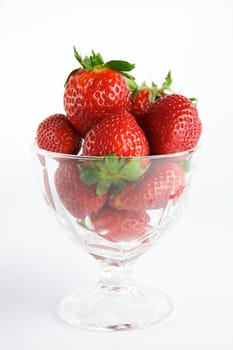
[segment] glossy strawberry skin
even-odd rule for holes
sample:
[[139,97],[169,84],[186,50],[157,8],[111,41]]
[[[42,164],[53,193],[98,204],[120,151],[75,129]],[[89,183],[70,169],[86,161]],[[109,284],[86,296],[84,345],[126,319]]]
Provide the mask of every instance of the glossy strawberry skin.
[[132,97],[132,103],[131,112],[134,116],[138,122],[146,116],[149,111],[152,105],[152,104],[149,99],[149,89],[147,88],[145,88],[138,91],[135,96]]
[[55,114],[48,117],[42,121],[39,125],[37,129],[37,144],[39,148],[49,151],[54,152],[69,154],[77,153],[80,149],[81,145],[81,137],[77,135],[77,134],[72,125],[70,124],[65,115],[61,114]]
[[142,238],[146,231],[146,227],[150,220],[149,215],[144,211],[136,212],[132,212],[125,210],[119,210],[109,207],[105,207],[99,212],[95,215],[92,216],[91,220],[95,231],[100,235],[109,241],[116,242],[129,241]]
[[144,156],[149,155],[149,146],[144,133],[137,123],[134,117],[128,111],[123,111],[107,117],[102,120],[93,128],[88,132],[84,140],[83,149],[83,154],[87,156],[102,156],[113,153],[118,156]]
[[148,114],[143,120],[143,129],[147,137],[150,146],[151,154],[163,154],[174,153],[192,149],[197,145],[201,135],[202,127],[201,121],[200,121],[197,108],[189,99],[181,95],[173,94],[158,99],[153,105]]
[[107,200],[107,194],[105,194],[100,196],[96,194],[96,185],[87,185],[82,182],[80,178],[80,174],[77,165],[76,161],[65,161],[60,164],[56,171],[55,176],[55,183],[56,189],[60,199],[64,206],[70,214],[76,218],[83,218],[88,215],[98,212],[104,205]]
[[177,199],[182,193],[185,187],[185,177],[183,169],[176,163],[164,161],[157,161],[152,163],[151,164],[149,170],[138,182],[130,182],[114,197],[109,199],[109,203],[113,208],[136,211],[151,209],[158,209],[166,207],[170,199]]
[[83,68],[71,74],[66,85],[64,95],[64,106],[69,120],[76,129],[80,135],[84,137],[89,130],[95,125],[105,116],[124,109],[129,109],[131,104],[130,90],[126,81],[122,74],[114,70],[106,68],[94,69],[90,71]]

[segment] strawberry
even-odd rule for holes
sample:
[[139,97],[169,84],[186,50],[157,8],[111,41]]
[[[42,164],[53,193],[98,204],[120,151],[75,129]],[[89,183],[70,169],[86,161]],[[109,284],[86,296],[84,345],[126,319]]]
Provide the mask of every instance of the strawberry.
[[88,132],[84,140],[83,149],[83,154],[87,156],[102,156],[113,153],[118,156],[144,156],[149,155],[149,146],[144,133],[137,123],[134,117],[128,112],[125,110],[104,118]]
[[84,137],[88,131],[104,117],[115,112],[126,109],[130,109],[131,101],[130,89],[128,83],[130,80],[132,83],[134,78],[125,72],[133,69],[134,65],[124,61],[110,61],[105,64],[101,56],[102,55],[92,52],[92,56],[82,59],[74,47],[75,57],[81,65],[83,67],[70,73],[65,86],[64,97],[64,106],[68,119],[76,129],[80,135]]
[[132,104],[131,111],[130,111],[134,116],[138,122],[147,114],[151,107],[153,103],[151,102],[149,97],[150,93],[150,92],[149,88],[145,87],[135,92],[132,97]]
[[48,117],[42,121],[39,125],[37,129],[37,144],[39,148],[47,150],[47,151],[63,153],[69,154],[76,153],[80,150],[81,144],[81,139],[67,119],[65,115],[61,114],[55,114]]
[[176,199],[181,195],[185,187],[185,176],[183,170],[178,163],[175,163],[166,161],[152,160],[148,171],[136,182],[129,183],[119,192],[114,196],[109,198],[109,205],[118,209],[137,211],[149,209],[156,209],[165,208],[167,205],[169,200]]
[[80,178],[80,173],[78,168],[77,163],[73,161],[66,161],[61,163],[57,169],[55,175],[55,183],[56,189],[62,203],[69,213],[76,218],[83,218],[87,215],[98,212],[104,205],[107,200],[107,194],[100,195],[96,194],[96,185],[86,185]]
[[179,152],[194,148],[197,144],[201,135],[202,127],[201,121],[200,121],[197,108],[191,101],[191,100],[181,95],[176,94],[172,94],[159,99],[154,103],[147,116],[143,120],[143,129],[147,137],[150,147],[151,154],[165,154]]
[[139,123],[143,118],[147,115],[156,99],[161,98],[159,97],[164,96],[172,91],[170,86],[171,86],[172,81],[171,72],[169,71],[160,89],[153,81],[151,87],[148,87],[144,81],[141,86],[136,88],[133,92],[132,95],[132,103],[131,112]]
[[130,241],[143,238],[146,232],[146,229],[150,219],[149,215],[144,211],[136,212],[132,212],[125,210],[117,210],[113,208],[108,207],[104,207],[101,211],[91,217],[91,221],[95,231],[101,236],[110,241],[115,242]]

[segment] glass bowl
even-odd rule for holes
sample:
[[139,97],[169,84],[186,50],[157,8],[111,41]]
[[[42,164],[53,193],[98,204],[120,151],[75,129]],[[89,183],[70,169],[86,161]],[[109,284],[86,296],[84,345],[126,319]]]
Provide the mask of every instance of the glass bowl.
[[58,306],[58,313],[63,320],[74,326],[87,329],[116,331],[121,330],[142,328],[160,323],[169,317],[173,310],[173,302],[164,292],[151,286],[144,286],[134,280],[132,273],[132,269],[136,260],[143,254],[159,242],[169,226],[175,221],[182,212],[189,189],[196,157],[197,149],[188,150],[180,153],[145,157],[117,157],[110,155],[103,157],[91,157],[75,155],[68,155],[45,151],[38,148],[35,141],[33,148],[40,180],[44,197],[51,210],[71,239],[93,257],[101,266],[98,284],[85,293],[75,292],[63,299]]

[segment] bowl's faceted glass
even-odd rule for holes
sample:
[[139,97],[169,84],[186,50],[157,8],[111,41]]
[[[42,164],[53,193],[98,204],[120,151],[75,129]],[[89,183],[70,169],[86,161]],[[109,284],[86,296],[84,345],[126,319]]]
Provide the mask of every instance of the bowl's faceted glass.
[[184,206],[186,195],[189,189],[196,151],[191,150],[180,153],[158,156],[119,158],[110,155],[106,157],[89,157],[59,154],[41,150],[34,144],[34,151],[37,161],[44,197],[55,216],[73,241],[82,247],[98,261],[102,268],[98,285],[88,293],[84,295],[74,294],[64,299],[59,305],[59,314],[66,322],[79,327],[92,329],[111,330],[117,330],[139,328],[160,322],[169,316],[173,308],[171,300],[159,290],[138,285],[132,278],[131,269],[135,260],[160,240],[166,230],[177,218]]

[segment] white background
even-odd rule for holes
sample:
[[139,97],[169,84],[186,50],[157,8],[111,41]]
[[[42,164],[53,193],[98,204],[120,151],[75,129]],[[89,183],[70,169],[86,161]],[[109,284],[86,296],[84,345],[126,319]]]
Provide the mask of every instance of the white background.
[[[1,153],[0,210],[1,225],[0,248],[0,348],[4,350],[22,349],[29,350],[70,349],[142,349],[216,349],[232,350],[233,346],[233,253],[233,233],[232,218],[233,214],[232,99],[232,80],[233,4],[231,0],[213,1],[158,0],[131,1],[60,1],[0,0],[0,97],[1,115],[0,138]],[[203,131],[199,164],[194,180],[188,204],[180,220],[169,233],[166,239],[140,259],[136,266],[136,277],[144,282],[158,285],[174,298],[176,305],[174,316],[164,325],[134,332],[104,333],[81,331],[65,324],[56,315],[56,304],[63,296],[79,287],[84,288],[91,286],[97,279],[98,270],[95,262],[64,235],[43,201],[34,172],[30,149],[38,123],[50,114],[63,111],[63,84],[68,73],[77,66],[73,54],[73,44],[84,55],[94,50],[102,53],[105,59],[127,59],[137,65],[134,74],[139,82],[154,80],[160,84],[168,70],[172,70],[175,90],[189,96],[197,96]]]

